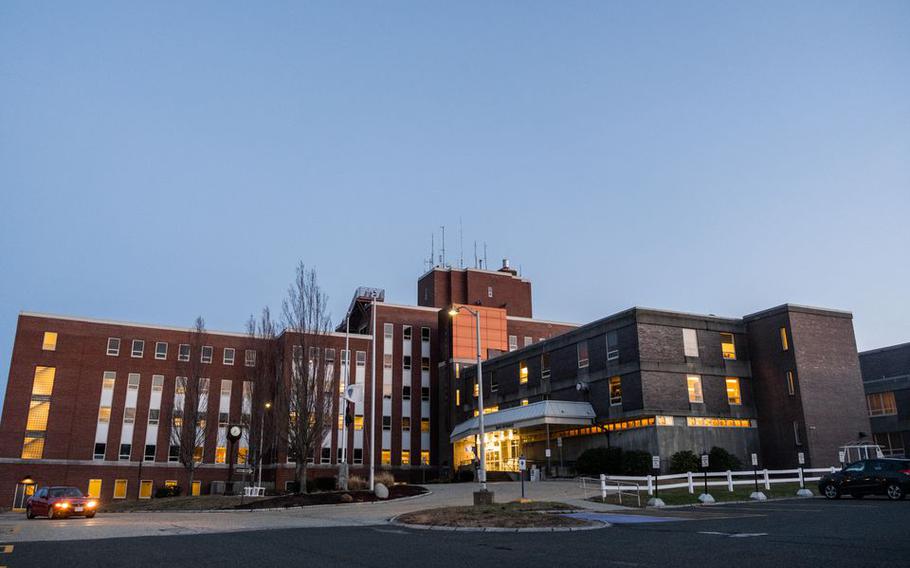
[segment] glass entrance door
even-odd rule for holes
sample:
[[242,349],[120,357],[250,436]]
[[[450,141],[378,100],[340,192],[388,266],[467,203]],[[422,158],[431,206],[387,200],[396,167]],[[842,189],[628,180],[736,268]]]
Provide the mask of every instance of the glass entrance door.
[[18,482],[14,494],[14,499],[12,509],[12,511],[21,512],[25,510],[26,500],[35,493],[36,485],[34,482]]

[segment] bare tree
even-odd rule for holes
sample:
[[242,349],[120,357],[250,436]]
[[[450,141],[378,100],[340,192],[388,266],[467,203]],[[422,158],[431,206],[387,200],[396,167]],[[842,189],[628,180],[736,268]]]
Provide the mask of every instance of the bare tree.
[[204,320],[200,315],[196,320],[193,329],[188,332],[186,344],[180,346],[178,354],[178,371],[182,374],[176,378],[174,404],[172,410],[170,440],[170,452],[184,468],[187,474],[187,491],[191,492],[196,468],[202,462],[207,431],[206,417],[208,409],[209,379],[202,377],[204,367],[203,354],[207,337]]
[[263,433],[274,433],[274,412],[266,410],[266,403],[273,404],[278,386],[281,382],[282,364],[282,348],[277,340],[278,326],[271,316],[270,309],[265,306],[258,321],[251,315],[247,323],[247,332],[257,353],[256,366],[248,368],[247,375],[253,386],[250,399],[249,414],[245,410],[241,416],[243,435],[248,451],[247,457],[248,463],[255,470],[274,450],[274,436],[266,434],[263,439]]
[[334,396],[331,384],[333,377],[319,378],[323,370],[321,363],[325,358],[319,355],[324,352],[332,326],[327,310],[327,296],[320,288],[315,270],[309,269],[301,262],[297,267],[295,280],[289,288],[287,297],[283,303],[283,309],[290,352],[290,372],[286,373],[278,393],[277,408],[281,411],[276,420],[276,430],[280,432],[290,454],[295,460],[295,478],[300,492],[306,492],[307,462],[322,445],[333,424],[332,408]]

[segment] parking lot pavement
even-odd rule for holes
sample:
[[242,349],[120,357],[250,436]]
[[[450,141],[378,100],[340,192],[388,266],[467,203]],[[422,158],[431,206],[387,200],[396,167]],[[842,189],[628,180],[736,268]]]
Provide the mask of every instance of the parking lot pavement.
[[54,558],[67,558],[66,566],[167,566],[200,568],[251,563],[260,567],[301,565],[387,567],[431,566],[448,567],[507,565],[541,565],[619,567],[697,566],[701,568],[802,567],[910,567],[910,501],[852,500],[829,501],[812,499],[748,504],[717,505],[666,512],[678,522],[616,524],[604,530],[561,533],[498,533],[414,531],[388,525],[338,528],[301,528],[267,531],[98,540],[18,543],[6,563],[12,567],[44,565]]
[[[390,518],[408,512],[437,507],[472,504],[472,491],[478,487],[473,484],[439,484],[426,486],[432,493],[414,498],[372,503],[312,506],[302,508],[272,511],[113,513],[105,514],[102,509],[94,519],[79,518],[50,521],[42,518],[27,522],[24,513],[5,513],[0,516],[0,537],[6,538],[8,542],[77,540],[184,535],[283,529],[355,526],[386,524]],[[571,503],[585,504],[583,491],[575,481],[549,481],[527,485],[528,495],[538,501],[553,500]],[[499,502],[517,499],[521,494],[520,483],[491,483],[490,487]],[[600,506],[588,503],[594,509],[622,509],[613,505]]]

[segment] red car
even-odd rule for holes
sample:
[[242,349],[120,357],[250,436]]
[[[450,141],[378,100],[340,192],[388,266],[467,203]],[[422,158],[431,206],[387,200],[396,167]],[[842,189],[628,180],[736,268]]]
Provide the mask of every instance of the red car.
[[56,486],[52,487],[43,487],[39,489],[26,501],[26,515],[29,520],[39,516],[45,516],[50,519],[65,518],[72,516],[83,516],[87,518],[94,518],[98,505],[98,500],[86,498],[78,488],[63,486]]

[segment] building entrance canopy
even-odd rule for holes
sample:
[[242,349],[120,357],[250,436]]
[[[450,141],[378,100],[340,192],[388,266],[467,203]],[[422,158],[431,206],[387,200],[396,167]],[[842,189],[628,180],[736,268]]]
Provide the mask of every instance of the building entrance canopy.
[[[549,424],[563,426],[587,426],[593,424],[596,415],[590,403],[580,402],[547,400],[523,406],[510,408],[484,415],[484,427],[487,432],[502,430],[516,430]],[[454,442],[469,436],[479,435],[479,417],[474,417],[455,426],[450,435],[450,441]]]

